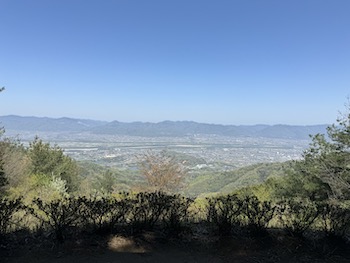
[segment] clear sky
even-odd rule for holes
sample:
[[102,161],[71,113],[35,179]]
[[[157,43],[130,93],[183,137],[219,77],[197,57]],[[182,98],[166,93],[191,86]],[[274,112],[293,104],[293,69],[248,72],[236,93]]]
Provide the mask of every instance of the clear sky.
[[56,1],[40,0],[0,0],[0,86],[5,86],[6,90],[0,94],[0,115],[9,115],[87,118],[102,120],[137,121],[190,120],[200,122],[230,124],[307,124],[334,123],[339,111],[343,111],[350,92],[350,0],[344,0],[127,0],[60,0]]

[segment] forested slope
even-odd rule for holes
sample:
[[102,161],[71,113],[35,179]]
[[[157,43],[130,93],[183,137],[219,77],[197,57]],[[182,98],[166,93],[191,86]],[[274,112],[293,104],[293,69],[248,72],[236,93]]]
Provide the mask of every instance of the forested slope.
[[197,196],[202,194],[221,193],[230,193],[240,188],[248,186],[260,184],[269,178],[274,177],[280,177],[286,175],[286,169],[290,167],[291,163],[287,162],[285,163],[264,163],[256,164],[245,167],[235,170],[231,171],[219,172],[208,172],[198,176],[193,179],[188,181],[188,184],[184,191],[185,194],[191,196]]

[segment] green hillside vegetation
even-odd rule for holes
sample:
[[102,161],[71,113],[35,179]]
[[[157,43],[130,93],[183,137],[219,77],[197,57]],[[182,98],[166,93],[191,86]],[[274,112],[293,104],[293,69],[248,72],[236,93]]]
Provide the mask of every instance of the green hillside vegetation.
[[99,192],[106,192],[110,193],[122,191],[131,191],[136,188],[145,183],[145,181],[138,170],[124,169],[113,167],[108,167],[91,162],[83,161],[85,162],[77,162],[80,169],[81,186],[80,191],[85,194],[89,194]]
[[245,167],[235,170],[216,173],[212,172],[206,174],[200,175],[193,179],[188,181],[188,185],[184,191],[186,195],[191,196],[196,196],[206,194],[220,193],[223,194],[227,193],[231,193],[240,188],[260,184],[270,178],[281,177],[286,175],[286,168],[291,169],[292,162],[286,162],[284,163],[264,163],[256,164]]

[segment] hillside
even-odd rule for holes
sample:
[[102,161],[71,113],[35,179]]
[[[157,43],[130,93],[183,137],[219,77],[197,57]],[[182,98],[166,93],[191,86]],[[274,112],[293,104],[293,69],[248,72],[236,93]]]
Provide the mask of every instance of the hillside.
[[201,175],[189,181],[184,193],[190,196],[196,196],[201,194],[216,193],[230,193],[240,188],[247,186],[255,185],[261,183],[265,181],[271,177],[277,177],[285,175],[285,168],[289,166],[290,162],[283,163],[264,163],[256,164],[241,168],[236,170],[224,172],[214,173],[209,173]]
[[[255,185],[262,183],[271,177],[280,177],[286,175],[286,168],[290,167],[290,162],[285,162],[283,163],[261,163],[247,166],[242,168],[224,172],[204,171],[197,173],[190,173],[185,183],[185,187],[182,192],[187,196],[196,197],[196,196],[217,193],[227,194],[244,187]],[[83,178],[96,182],[101,179],[101,176],[108,170],[112,172],[115,180],[114,185],[115,189],[122,190],[129,190],[145,183],[144,179],[137,170],[121,170],[117,168],[106,167],[90,162],[79,162],[80,171]],[[175,158],[180,158],[177,154]]]
[[24,131],[35,132],[88,132],[92,134],[106,134],[135,136],[152,137],[163,137],[161,136],[173,137],[188,136],[201,134],[202,135],[215,135],[222,136],[245,137],[279,138],[280,139],[308,139],[310,134],[325,133],[327,125],[313,125],[305,126],[283,125],[224,125],[199,123],[191,121],[165,121],[157,123],[139,122],[134,122],[128,123],[115,121],[109,122],[68,118],[56,118],[23,117],[11,115],[9,116],[0,116],[0,123],[9,131],[20,133]]

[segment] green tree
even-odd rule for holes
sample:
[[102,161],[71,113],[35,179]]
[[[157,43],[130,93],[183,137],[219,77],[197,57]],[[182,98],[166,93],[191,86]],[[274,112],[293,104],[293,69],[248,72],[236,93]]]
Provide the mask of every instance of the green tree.
[[350,107],[347,107],[347,113],[342,115],[337,119],[337,123],[332,125],[327,128],[327,136],[324,134],[318,134],[311,136],[312,140],[309,148],[303,153],[303,160],[294,162],[293,169],[289,171],[289,175],[284,178],[277,180],[273,180],[268,183],[273,187],[276,197],[297,197],[305,198],[316,201],[331,199],[342,200],[350,200]]
[[29,156],[31,160],[32,166],[32,174],[42,174],[56,177],[66,181],[67,190],[70,192],[77,190],[78,186],[78,167],[75,161],[71,158],[65,155],[62,149],[56,145],[52,146],[48,143],[44,143],[43,141],[36,137],[33,142],[30,143],[29,150]]
[[286,177],[276,178],[271,178],[264,183],[271,192],[271,196],[273,199],[294,198],[311,199],[309,200],[315,201],[324,200],[328,198],[328,185],[323,182],[315,175],[308,163],[304,160],[300,161],[296,161],[294,164],[294,169],[286,170]]
[[319,134],[313,136],[313,140],[311,146],[304,154],[305,174],[314,176],[327,186],[327,193],[329,198],[342,200],[350,198],[350,107],[349,107],[346,114],[341,115],[337,120],[337,124],[330,125],[327,129],[328,139],[325,135]]
[[116,179],[115,181],[115,177],[112,171],[110,170],[106,170],[99,179],[98,181],[99,187],[103,193],[111,194],[113,192],[114,188],[113,189]]

